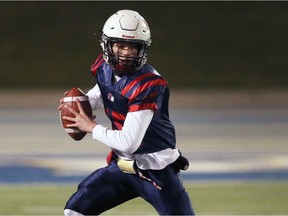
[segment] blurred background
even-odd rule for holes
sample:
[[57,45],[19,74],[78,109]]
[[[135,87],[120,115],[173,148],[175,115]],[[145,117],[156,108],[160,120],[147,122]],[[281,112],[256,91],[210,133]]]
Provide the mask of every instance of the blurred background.
[[104,22],[117,10],[127,8],[136,10],[145,17],[150,26],[153,36],[153,44],[150,50],[149,60],[168,80],[173,87],[202,88],[250,88],[254,89],[273,88],[286,88],[288,84],[287,62],[288,32],[286,27],[288,23],[287,2],[195,2],[191,1],[175,2],[150,1],[146,2],[131,1],[97,2],[38,2],[1,2],[0,21],[1,30],[0,39],[1,55],[0,53],[1,88],[62,87],[70,87],[71,85],[90,86],[93,82],[89,76],[89,70],[91,63],[101,51],[98,42]]
[[[191,164],[189,170],[183,173],[183,179],[188,182],[267,181],[284,181],[287,185],[288,175],[288,75],[287,71],[288,29],[288,2],[250,1],[228,1],[214,2],[196,1],[168,2],[139,1],[33,2],[0,2],[0,170],[0,185],[71,183],[76,186],[84,177],[97,168],[105,165],[105,158],[109,149],[100,143],[93,141],[89,134],[81,142],[75,142],[68,136],[60,125],[57,107],[64,91],[76,86],[86,91],[94,85],[94,80],[90,72],[91,63],[102,51],[98,42],[104,22],[116,11],[122,9],[132,9],[138,11],[148,21],[153,37],[148,60],[167,80],[171,86],[170,117],[176,128],[177,142],[178,147],[188,158]],[[97,118],[99,123],[110,126],[102,111],[96,111]],[[46,212],[42,209],[35,213],[52,213],[48,208]],[[32,214],[36,212],[25,209],[22,213]],[[207,213],[205,205],[200,213]],[[267,214],[261,211],[257,214]]]

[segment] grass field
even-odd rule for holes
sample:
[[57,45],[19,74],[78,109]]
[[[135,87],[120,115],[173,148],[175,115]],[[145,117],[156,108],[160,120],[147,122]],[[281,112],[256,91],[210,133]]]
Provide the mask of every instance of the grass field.
[[[287,215],[288,211],[287,200],[288,182],[211,182],[205,183],[186,183],[187,190],[192,200],[196,214],[215,215]],[[63,215],[63,207],[66,201],[75,190],[76,185],[0,185],[0,201],[1,205],[0,210],[0,215]],[[148,204],[141,199],[138,198],[119,206],[104,213],[104,215],[137,215],[141,214],[150,215],[157,215],[156,211]]]

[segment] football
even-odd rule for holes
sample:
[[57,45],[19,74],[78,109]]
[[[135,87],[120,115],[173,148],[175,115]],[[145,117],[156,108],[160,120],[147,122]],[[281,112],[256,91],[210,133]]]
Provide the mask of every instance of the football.
[[[92,117],[92,109],[89,101],[88,96],[85,95],[81,89],[75,87],[71,89],[70,89],[63,99],[63,100],[62,104],[71,107],[77,112],[79,113],[79,110],[76,102],[77,98],[80,102],[82,106],[85,113],[90,117]],[[74,117],[75,117],[68,109],[63,106],[62,107],[60,111],[60,121],[67,134],[75,140],[78,141],[82,139],[87,133],[75,127],[67,127],[67,124],[69,124],[73,122],[63,119],[63,116]]]

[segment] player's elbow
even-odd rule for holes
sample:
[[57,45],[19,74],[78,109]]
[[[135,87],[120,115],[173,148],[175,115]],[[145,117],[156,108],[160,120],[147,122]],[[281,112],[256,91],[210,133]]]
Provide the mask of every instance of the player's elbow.
[[132,137],[130,134],[123,131],[122,130],[118,140],[119,142],[118,144],[119,148],[118,150],[125,153],[130,154],[134,153],[138,148],[140,144],[138,140]]

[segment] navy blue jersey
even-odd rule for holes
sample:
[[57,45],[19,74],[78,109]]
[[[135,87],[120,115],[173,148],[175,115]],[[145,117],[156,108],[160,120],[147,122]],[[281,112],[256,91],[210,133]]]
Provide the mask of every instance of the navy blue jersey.
[[117,82],[115,82],[114,73],[110,66],[106,63],[101,54],[92,65],[91,68],[92,73],[96,80],[102,95],[105,112],[112,124],[112,129],[117,130],[121,130],[123,126],[127,113],[141,110],[150,109],[154,110],[154,114],[150,124],[139,147],[134,154],[139,154],[156,152],[168,148],[175,149],[175,129],[169,119],[168,107],[169,97],[169,90],[168,85],[165,79],[157,73],[155,69],[150,65],[146,64],[138,70],[129,75],[125,75]]

